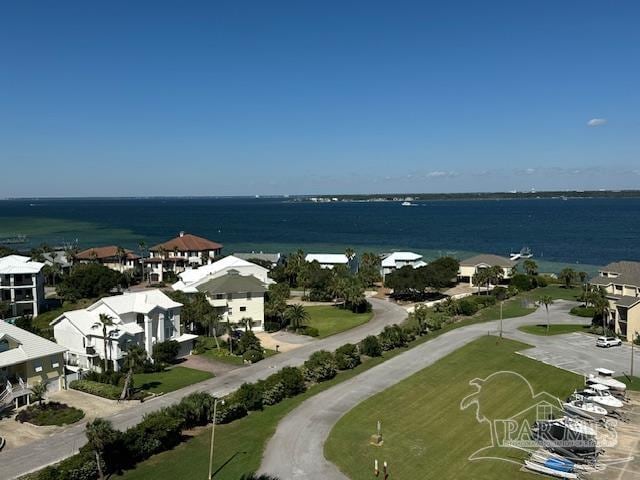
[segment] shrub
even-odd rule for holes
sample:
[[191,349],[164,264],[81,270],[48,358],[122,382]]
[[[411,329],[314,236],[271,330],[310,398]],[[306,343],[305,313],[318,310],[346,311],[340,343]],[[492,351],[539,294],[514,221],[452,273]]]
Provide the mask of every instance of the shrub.
[[156,363],[164,363],[166,364],[174,362],[175,359],[178,354],[180,347],[179,343],[175,340],[163,341],[165,342],[156,343],[153,347],[153,352],[152,357]]
[[86,380],[105,384],[114,385],[123,385],[125,380],[126,374],[122,372],[109,371],[105,372],[100,372],[90,371],[84,375],[84,380]]
[[379,336],[381,348],[386,351],[391,350],[395,348],[406,346],[407,342],[407,338],[405,333],[402,328],[398,325],[394,325],[390,326],[386,326],[380,334]]
[[254,363],[258,362],[264,358],[264,354],[263,354],[262,350],[246,350],[243,355],[243,359],[249,362]]
[[163,409],[146,415],[140,423],[128,429],[124,435],[123,442],[126,450],[131,458],[137,461],[145,459],[156,453],[172,448],[181,441],[181,433],[185,424],[184,419],[170,415],[169,409]]
[[299,327],[296,331],[296,333],[313,337],[317,337],[319,336],[319,332],[317,328],[308,326],[301,326],[303,327]]
[[494,296],[496,300],[500,300],[500,301],[508,299],[510,297],[510,293],[508,289],[502,286],[498,286],[493,289],[492,293]]
[[336,350],[334,355],[337,368],[340,370],[346,370],[353,369],[361,363],[361,359],[356,346],[352,344],[348,343],[340,347]]
[[280,323],[276,322],[264,322],[264,330],[270,333],[278,331],[282,328]]
[[224,424],[229,423],[235,420],[243,417],[247,415],[247,409],[243,405],[236,403],[227,403],[224,405],[219,405],[216,412],[216,420],[215,420],[217,424]]
[[306,388],[303,375],[300,369],[293,367],[283,367],[277,375],[277,381],[281,383],[285,397],[293,397],[304,392]]
[[70,383],[70,388],[94,395],[113,400],[119,399],[122,391],[122,389],[116,386],[108,384],[87,380],[75,380]]
[[581,317],[592,318],[595,316],[596,312],[594,308],[592,307],[576,306],[578,307],[574,307],[569,311],[573,315],[579,316]]
[[59,426],[72,424],[80,420],[85,416],[82,410],[57,402],[49,402],[42,404],[30,405],[25,409],[21,410],[16,417],[16,420],[22,423],[27,422],[38,426],[51,425],[55,425]]
[[479,310],[479,306],[477,302],[466,298],[458,301],[458,310],[462,315],[469,316],[473,315]]
[[252,350],[262,352],[262,346],[260,341],[252,331],[244,331],[241,335],[237,343],[237,353],[241,355],[248,351]]
[[337,367],[335,358],[329,351],[321,350],[312,354],[307,361],[304,362],[304,376],[307,381],[320,382],[333,378],[337,373]]
[[517,274],[512,277],[510,281],[510,285],[515,286],[520,292],[528,291],[535,287],[532,278],[534,278],[524,274]]
[[332,295],[328,292],[324,290],[316,289],[312,289],[308,296],[309,301],[316,302],[328,302],[333,300]]
[[167,412],[171,415],[181,419],[185,428],[191,428],[198,426],[206,425],[212,417],[214,406],[215,398],[207,393],[203,392],[195,392],[185,397],[177,404],[167,408]]
[[380,342],[376,336],[370,335],[361,341],[360,345],[360,349],[361,353],[367,356],[372,357],[377,357],[382,355],[382,348]]
[[250,411],[263,409],[263,393],[260,387],[256,384],[244,383],[240,387],[234,394],[234,398],[235,402],[243,406],[245,409]]
[[285,397],[285,391],[282,383],[279,382],[269,387],[264,389],[263,394],[263,405],[274,405],[282,401]]
[[549,285],[551,277],[545,276],[537,276],[533,278],[537,287],[545,287]]

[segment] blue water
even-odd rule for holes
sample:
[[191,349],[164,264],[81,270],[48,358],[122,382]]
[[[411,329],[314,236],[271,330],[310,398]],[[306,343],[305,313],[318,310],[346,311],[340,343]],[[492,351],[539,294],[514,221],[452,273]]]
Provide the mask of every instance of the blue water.
[[279,199],[213,198],[183,199],[57,199],[0,201],[0,236],[22,233],[29,235],[32,245],[45,241],[52,244],[77,240],[81,246],[117,243],[134,249],[143,238],[149,246],[165,240],[183,230],[224,243],[226,252],[251,249],[287,252],[299,248],[309,251],[342,251],[347,245],[358,251],[404,249],[419,251],[430,257],[446,253],[462,256],[470,252],[486,252],[505,255],[526,245],[531,247],[539,261],[569,264],[600,265],[621,259],[640,260],[640,199],[553,199],[420,202],[416,207],[402,207],[398,202],[362,203],[346,202],[326,204],[297,203]]

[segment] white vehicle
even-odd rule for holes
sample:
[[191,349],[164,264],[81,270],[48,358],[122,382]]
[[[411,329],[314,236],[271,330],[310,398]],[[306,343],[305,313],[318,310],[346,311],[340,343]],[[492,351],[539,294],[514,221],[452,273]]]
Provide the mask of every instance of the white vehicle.
[[600,347],[607,348],[614,346],[621,346],[622,342],[620,338],[614,337],[609,337],[601,336],[597,338],[596,342],[596,346]]

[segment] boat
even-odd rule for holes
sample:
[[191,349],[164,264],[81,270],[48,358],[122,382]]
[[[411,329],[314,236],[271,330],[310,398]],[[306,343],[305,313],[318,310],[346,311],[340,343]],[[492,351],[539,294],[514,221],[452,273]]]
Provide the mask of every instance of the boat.
[[577,479],[579,478],[577,474],[570,472],[563,471],[548,467],[544,465],[527,460],[525,460],[525,468],[538,473],[542,473],[556,478],[571,479]]
[[566,412],[571,415],[575,415],[592,420],[598,420],[604,418],[608,413],[606,409],[600,406],[590,402],[581,400],[574,400],[569,402],[563,403],[563,407]]
[[624,403],[607,391],[597,391],[587,388],[574,395],[575,399],[594,403],[606,409],[610,414],[623,407]]
[[416,204],[412,203],[409,201],[405,201],[401,203],[401,206],[409,207],[413,206],[417,206]]
[[626,391],[626,385],[622,382],[612,377],[616,373],[611,370],[603,368],[596,368],[597,375],[589,374],[587,381],[588,384],[599,384],[604,385],[608,387],[613,390],[623,393]]
[[523,259],[529,259],[533,257],[533,255],[529,247],[523,247],[519,252],[515,253],[516,252],[511,252],[510,255],[510,260],[515,261]]
[[545,421],[536,421],[531,429],[533,437],[544,447],[554,450],[559,447],[577,454],[585,454],[594,455],[596,452],[596,432],[593,428],[579,420],[568,417]]

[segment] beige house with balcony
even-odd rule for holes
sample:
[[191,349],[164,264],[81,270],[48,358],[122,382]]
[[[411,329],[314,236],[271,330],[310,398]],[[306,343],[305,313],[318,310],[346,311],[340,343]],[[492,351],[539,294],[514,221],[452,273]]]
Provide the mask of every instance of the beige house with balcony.
[[480,270],[490,268],[497,265],[503,269],[503,276],[502,283],[507,283],[511,277],[513,270],[517,263],[507,258],[496,255],[488,254],[480,254],[461,261],[458,274],[458,282],[462,283],[466,283],[471,287],[475,287],[474,281],[474,277]]
[[64,354],[66,348],[7,322],[0,320],[0,410],[5,406],[12,404],[16,407],[29,403],[30,387],[41,382],[45,382],[50,390],[58,390],[65,387],[64,364]]
[[[87,308],[65,312],[51,322],[57,342],[68,349],[66,356],[66,364],[72,369],[94,370],[102,371],[104,357],[113,364],[114,371],[122,368],[127,350],[133,344],[143,347],[151,359],[154,344],[169,340],[176,340],[180,345],[180,356],[189,355],[193,347],[197,336],[189,334],[181,334],[180,315],[182,304],[172,300],[160,290],[155,289],[103,298]],[[108,315],[113,320],[113,325],[107,327],[107,347],[105,351],[103,330],[100,320],[100,314]]]
[[267,289],[264,283],[258,278],[252,275],[242,275],[236,270],[229,270],[225,275],[209,279],[196,286],[197,291],[205,293],[210,304],[215,307],[223,322],[227,321],[241,327],[245,326],[245,321],[250,319],[250,326],[252,330],[260,331],[264,330],[264,302]]
[[79,263],[99,263],[111,269],[122,273],[133,270],[140,264],[140,256],[136,255],[132,250],[124,249],[113,245],[111,246],[95,247],[81,251],[75,257],[75,261]]
[[44,276],[42,271],[44,263],[32,261],[29,257],[17,255],[11,255],[0,258],[0,301],[8,303],[11,309],[9,317],[26,315],[37,316],[41,311],[44,305]]
[[604,288],[609,304],[608,321],[614,327],[616,334],[629,341],[633,340],[636,334],[640,334],[640,262],[627,261],[613,262],[599,270],[599,275],[590,280],[590,285]]

